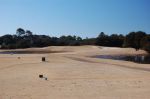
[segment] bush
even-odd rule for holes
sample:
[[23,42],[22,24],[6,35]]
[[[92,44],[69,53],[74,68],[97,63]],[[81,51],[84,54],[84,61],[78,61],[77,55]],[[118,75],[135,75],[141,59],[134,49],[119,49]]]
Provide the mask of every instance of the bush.
[[150,53],[150,35],[148,35],[142,39],[140,43],[141,43],[141,45],[142,49],[143,49]]

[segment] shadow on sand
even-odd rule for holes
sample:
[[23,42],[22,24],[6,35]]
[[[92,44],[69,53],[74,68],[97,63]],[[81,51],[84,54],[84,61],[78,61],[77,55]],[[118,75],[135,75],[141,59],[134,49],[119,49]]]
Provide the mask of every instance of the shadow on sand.
[[143,64],[150,64],[150,55],[97,55],[92,57],[97,58],[108,59],[119,60],[130,61]]

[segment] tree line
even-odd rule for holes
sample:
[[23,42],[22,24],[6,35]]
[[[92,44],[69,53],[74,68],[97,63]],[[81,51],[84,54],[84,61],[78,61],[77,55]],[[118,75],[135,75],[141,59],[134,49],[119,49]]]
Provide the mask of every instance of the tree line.
[[116,34],[108,35],[103,32],[102,32],[97,36],[99,37],[93,38],[86,38],[84,39],[78,36],[70,36],[72,35],[57,37],[51,37],[47,35],[38,35],[34,34],[29,30],[25,30],[21,28],[19,28],[15,31],[17,32],[13,35],[7,34],[0,37],[0,48],[3,49],[10,49],[25,48],[38,47],[55,46],[72,46],[89,45],[94,45],[112,47],[129,47],[137,49],[135,50],[143,49],[149,52],[150,54],[150,34],[148,34],[144,32],[140,31],[136,32],[131,32],[124,36],[125,35],[120,34]]

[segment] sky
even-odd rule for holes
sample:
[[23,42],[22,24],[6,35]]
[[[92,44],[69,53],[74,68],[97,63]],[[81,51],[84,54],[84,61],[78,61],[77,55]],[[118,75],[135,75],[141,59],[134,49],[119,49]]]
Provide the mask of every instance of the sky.
[[35,34],[42,34],[52,36],[56,36],[58,37],[62,35],[75,35],[83,37],[94,37],[98,36],[100,32],[103,32],[109,35],[113,33],[122,34],[126,35],[128,33],[134,31],[143,31],[147,33],[150,33],[150,0],[0,0],[0,35],[11,34],[15,34],[17,28],[22,28],[26,30],[30,30]]

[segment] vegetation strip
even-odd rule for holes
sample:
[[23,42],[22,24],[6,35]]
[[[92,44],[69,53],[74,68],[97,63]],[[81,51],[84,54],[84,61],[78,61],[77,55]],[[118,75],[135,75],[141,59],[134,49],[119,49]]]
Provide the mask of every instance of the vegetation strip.
[[100,46],[117,47],[131,47],[137,49],[135,50],[143,49],[150,53],[150,34],[148,34],[144,32],[140,31],[136,32],[131,32],[129,33],[125,36],[121,34],[115,34],[107,35],[103,32],[100,33],[97,37],[93,38],[86,38],[84,39],[80,37],[76,36],[70,36],[72,35],[64,36],[64,35],[58,38],[59,37],[52,37],[45,35],[38,35],[34,34],[29,30],[25,30],[21,28],[19,28],[16,30],[16,34],[12,35],[8,34],[0,37],[0,48],[3,49],[11,49],[26,48],[39,47],[56,46],[71,46],[88,45],[96,45]]

